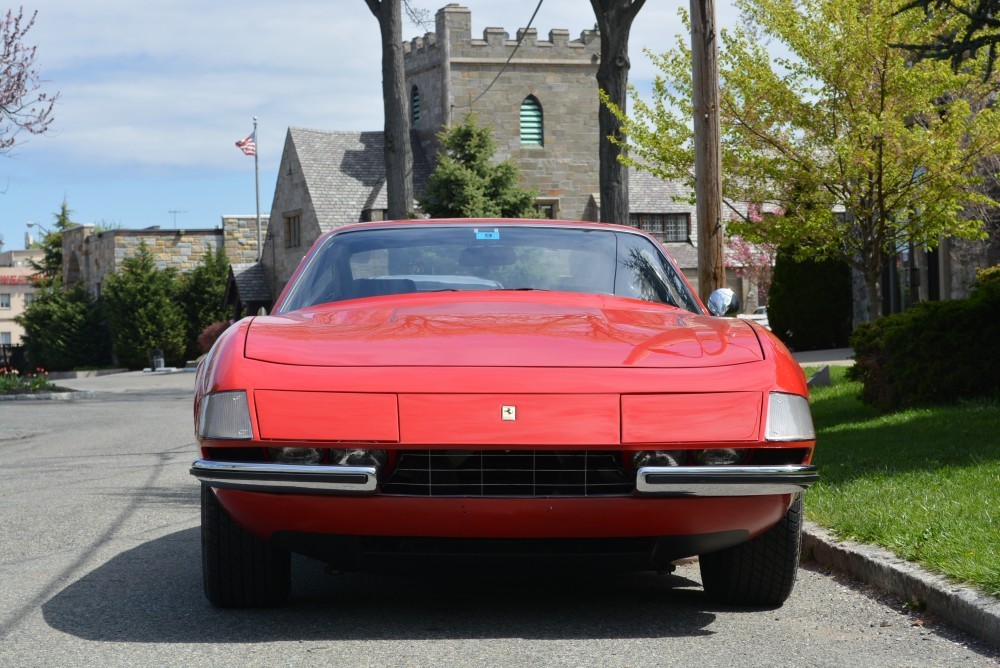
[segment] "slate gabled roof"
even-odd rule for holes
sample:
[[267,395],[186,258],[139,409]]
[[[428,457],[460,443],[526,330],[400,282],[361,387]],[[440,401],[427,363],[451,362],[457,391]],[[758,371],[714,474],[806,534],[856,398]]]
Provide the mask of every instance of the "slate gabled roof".
[[668,213],[691,212],[693,218],[695,207],[689,200],[693,197],[693,193],[686,185],[678,181],[666,181],[648,172],[631,167],[629,171],[629,210],[634,213]]
[[[383,131],[352,132],[312,130],[292,127],[289,131],[316,214],[321,233],[344,224],[360,221],[364,209],[386,209]],[[422,193],[431,170],[418,139],[411,135],[414,166],[414,195]]]
[[231,265],[231,279],[235,284],[236,290],[240,301],[244,304],[260,302],[268,302],[272,299],[263,266],[259,261],[251,263],[235,263]]

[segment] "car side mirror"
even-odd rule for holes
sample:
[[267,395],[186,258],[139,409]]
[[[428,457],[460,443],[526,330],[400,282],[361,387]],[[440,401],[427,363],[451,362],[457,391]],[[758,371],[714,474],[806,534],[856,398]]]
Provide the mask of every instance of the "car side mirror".
[[739,311],[740,305],[739,299],[733,290],[726,288],[721,288],[712,292],[708,300],[707,305],[708,310],[711,315],[718,317],[735,315]]

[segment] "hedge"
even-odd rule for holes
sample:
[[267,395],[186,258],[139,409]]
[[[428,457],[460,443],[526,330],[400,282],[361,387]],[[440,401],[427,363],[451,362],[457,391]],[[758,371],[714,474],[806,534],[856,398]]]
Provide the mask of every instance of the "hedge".
[[916,405],[951,403],[966,398],[997,396],[1000,390],[1000,265],[981,272],[969,299],[918,303],[906,312],[890,315],[859,326],[850,338],[857,362],[848,374],[863,383],[862,400],[883,410],[893,410]]
[[768,295],[768,319],[771,330],[790,348],[797,351],[847,347],[852,321],[852,291],[850,270],[846,263],[836,260],[795,260],[790,249],[782,249],[777,253],[772,282]]

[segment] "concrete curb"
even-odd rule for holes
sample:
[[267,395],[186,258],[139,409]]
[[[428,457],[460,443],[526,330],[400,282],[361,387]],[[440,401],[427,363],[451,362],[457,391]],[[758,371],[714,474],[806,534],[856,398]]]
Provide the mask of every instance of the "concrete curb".
[[5,401],[26,401],[43,400],[72,401],[82,399],[89,399],[96,396],[95,391],[83,390],[78,391],[55,392],[39,393],[9,394],[0,394],[0,402]]
[[848,541],[838,541],[832,533],[810,522],[805,522],[803,539],[803,554],[806,559],[840,572],[883,591],[909,601],[915,601],[925,606],[926,611],[952,626],[972,635],[990,645],[1000,648],[1000,601],[967,586],[954,583],[943,576],[931,573],[916,565],[901,559],[885,549]]
[[127,372],[128,368],[116,368],[112,369],[105,369],[82,371],[58,371],[48,372],[48,377],[50,381],[71,379],[100,377],[110,375]]

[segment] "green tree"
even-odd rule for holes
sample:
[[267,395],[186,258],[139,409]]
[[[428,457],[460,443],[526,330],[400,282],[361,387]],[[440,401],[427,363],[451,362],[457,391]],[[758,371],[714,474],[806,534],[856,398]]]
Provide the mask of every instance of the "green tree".
[[58,280],[37,290],[32,304],[15,320],[25,328],[24,343],[28,359],[32,365],[49,370],[71,370],[79,367],[107,365],[110,360],[110,342],[104,316],[99,305],[81,283],[64,291]]
[[[895,0],[736,0],[741,17],[735,29],[723,32],[720,54],[721,106],[724,195],[730,200],[776,205],[787,212],[762,224],[730,223],[729,231],[756,243],[763,242],[794,249],[798,258],[840,258],[865,276],[869,319],[881,314],[880,275],[885,257],[907,242],[934,247],[941,236],[981,238],[982,221],[963,214],[971,204],[997,205],[986,192],[977,192],[977,163],[1000,149],[1000,116],[991,103],[994,85],[982,78],[983,64],[971,60],[957,73],[944,61],[914,59],[893,45],[906,38],[915,40],[927,27],[916,12],[898,13]],[[675,49],[653,58],[660,70],[649,105],[633,94],[635,113],[626,123],[634,164],[666,178],[692,180],[690,52],[681,41]],[[773,56],[768,46],[787,55]]]
[[509,159],[498,163],[493,160],[496,150],[491,128],[478,125],[476,116],[470,113],[457,125],[442,131],[439,135],[443,150],[419,203],[424,212],[433,217],[448,217],[463,218],[486,217],[524,218],[535,215],[534,203],[536,192],[518,185],[519,171],[515,163]]
[[61,282],[63,261],[62,244],[62,232],[78,224],[71,220],[72,211],[68,207],[68,202],[64,199],[58,213],[54,214],[55,222],[53,230],[45,233],[37,245],[45,254],[40,262],[31,261],[32,267],[38,271],[43,282],[50,283]]
[[143,242],[135,255],[124,259],[121,271],[110,274],[104,283],[103,296],[106,303],[114,350],[119,362],[131,368],[142,368],[148,364],[151,350],[162,350],[169,364],[183,361],[187,329],[184,312],[177,300],[177,280],[175,271],[158,269],[149,249]]
[[1000,42],[1000,0],[909,0],[899,11],[917,10],[923,12],[923,18],[929,25],[922,41],[905,37],[899,46],[921,57],[948,60],[956,70],[971,57],[976,57],[985,52],[986,76],[991,75],[996,63],[997,47]]
[[205,327],[213,323],[227,319],[227,312],[223,302],[229,274],[230,265],[224,249],[220,247],[213,253],[207,251],[202,261],[192,272],[179,277],[178,294],[186,319],[186,359],[194,359],[199,353],[198,338]]

